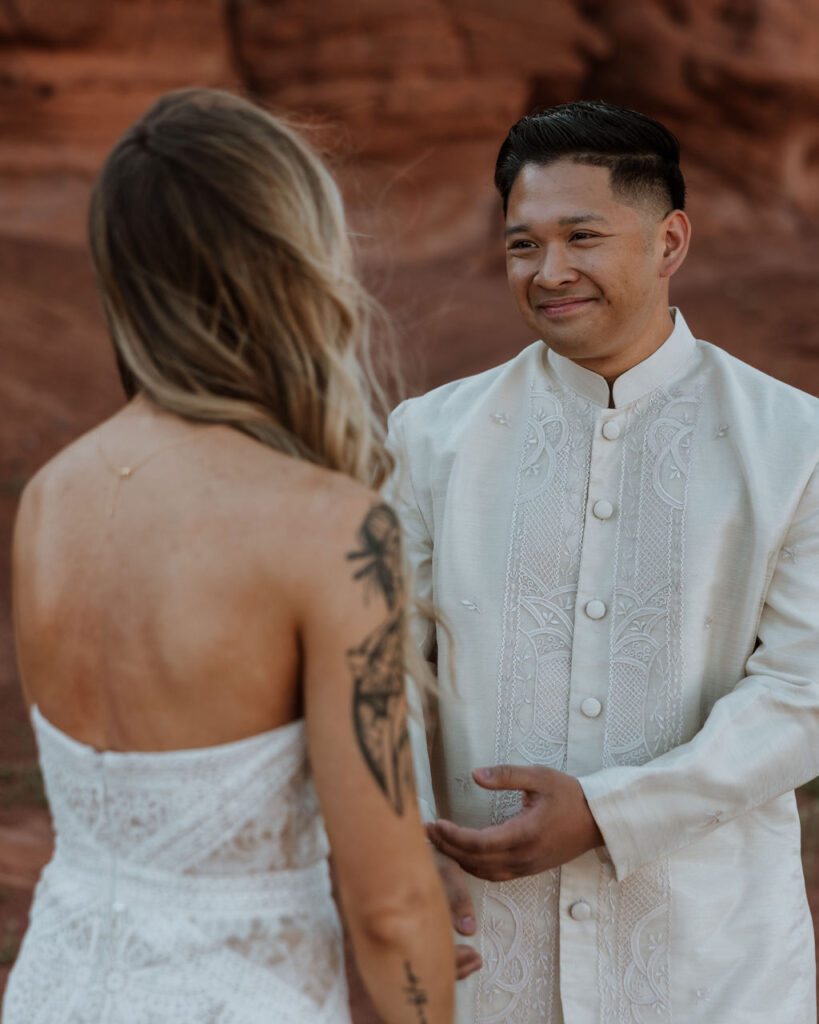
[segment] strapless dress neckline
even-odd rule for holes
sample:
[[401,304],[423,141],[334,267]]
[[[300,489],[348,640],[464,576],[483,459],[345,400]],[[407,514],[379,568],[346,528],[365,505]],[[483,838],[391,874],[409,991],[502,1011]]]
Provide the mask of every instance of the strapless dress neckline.
[[44,716],[35,702],[31,707],[30,714],[35,730],[42,729],[58,741],[77,751],[110,759],[123,758],[157,758],[178,757],[232,753],[244,747],[252,748],[270,743],[273,739],[280,737],[282,742],[302,732],[304,727],[304,718],[299,718],[268,730],[235,740],[212,745],[166,750],[122,751],[110,749],[99,749],[75,738],[61,729]]

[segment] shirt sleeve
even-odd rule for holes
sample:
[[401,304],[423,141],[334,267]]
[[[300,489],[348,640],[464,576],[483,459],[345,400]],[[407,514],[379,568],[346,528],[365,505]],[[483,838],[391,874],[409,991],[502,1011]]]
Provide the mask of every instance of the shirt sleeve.
[[[432,536],[416,496],[405,433],[405,418],[407,402],[398,406],[390,417],[387,445],[395,460],[395,470],[382,492],[397,514],[402,525],[405,559],[408,571],[411,596],[432,604]],[[435,821],[437,814],[431,778],[428,739],[435,726],[436,712],[434,696],[423,698],[415,681],[408,678],[409,729],[418,791],[418,800],[423,821]],[[420,608],[411,606],[410,621],[411,636],[426,659],[433,659],[435,645],[435,625]]]
[[603,835],[619,881],[643,865],[674,852],[724,824],[819,776],[819,469],[806,488],[777,557],[758,626],[758,646],[746,663],[746,675],[724,696],[715,703],[701,730],[688,742],[643,765],[607,768],[579,779],[590,808]]

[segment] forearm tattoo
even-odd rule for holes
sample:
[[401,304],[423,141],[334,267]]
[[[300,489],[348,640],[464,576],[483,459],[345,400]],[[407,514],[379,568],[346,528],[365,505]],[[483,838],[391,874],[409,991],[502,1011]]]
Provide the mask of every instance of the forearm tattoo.
[[380,505],[370,509],[359,530],[359,548],[347,555],[348,560],[362,562],[353,579],[365,581],[368,596],[373,590],[382,596],[388,611],[387,618],[357,646],[346,651],[347,659],[354,680],[353,719],[357,740],[370,771],[396,813],[403,816],[407,800],[414,797],[414,781],[407,723],[404,681],[404,642],[405,624],[400,549],[400,527],[395,515],[387,505]]
[[403,990],[410,1005],[415,1007],[417,1011],[419,1024],[427,1024],[427,1019],[425,1009],[428,1002],[428,998],[425,991],[421,985],[420,980],[414,973],[409,961],[404,961],[404,970],[407,983]]

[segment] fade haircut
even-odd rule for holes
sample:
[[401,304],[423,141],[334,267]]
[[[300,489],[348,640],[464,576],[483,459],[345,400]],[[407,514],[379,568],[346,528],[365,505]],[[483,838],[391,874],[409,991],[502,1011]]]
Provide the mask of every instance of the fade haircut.
[[494,180],[506,214],[510,192],[520,171],[528,164],[544,166],[561,159],[568,159],[576,163],[609,168],[612,191],[627,201],[649,201],[663,207],[664,213],[685,207],[685,184],[679,165],[680,148],[677,138],[661,123],[641,113],[600,101],[576,101],[547,109],[524,117],[513,126],[500,149],[496,163]]

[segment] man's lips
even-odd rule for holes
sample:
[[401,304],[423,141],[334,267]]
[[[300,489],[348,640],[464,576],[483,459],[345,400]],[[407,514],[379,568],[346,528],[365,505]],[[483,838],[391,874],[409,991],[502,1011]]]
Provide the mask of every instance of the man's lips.
[[568,313],[581,308],[589,303],[596,300],[592,297],[572,296],[551,300],[545,300],[535,303],[535,307],[550,317],[554,317]]

